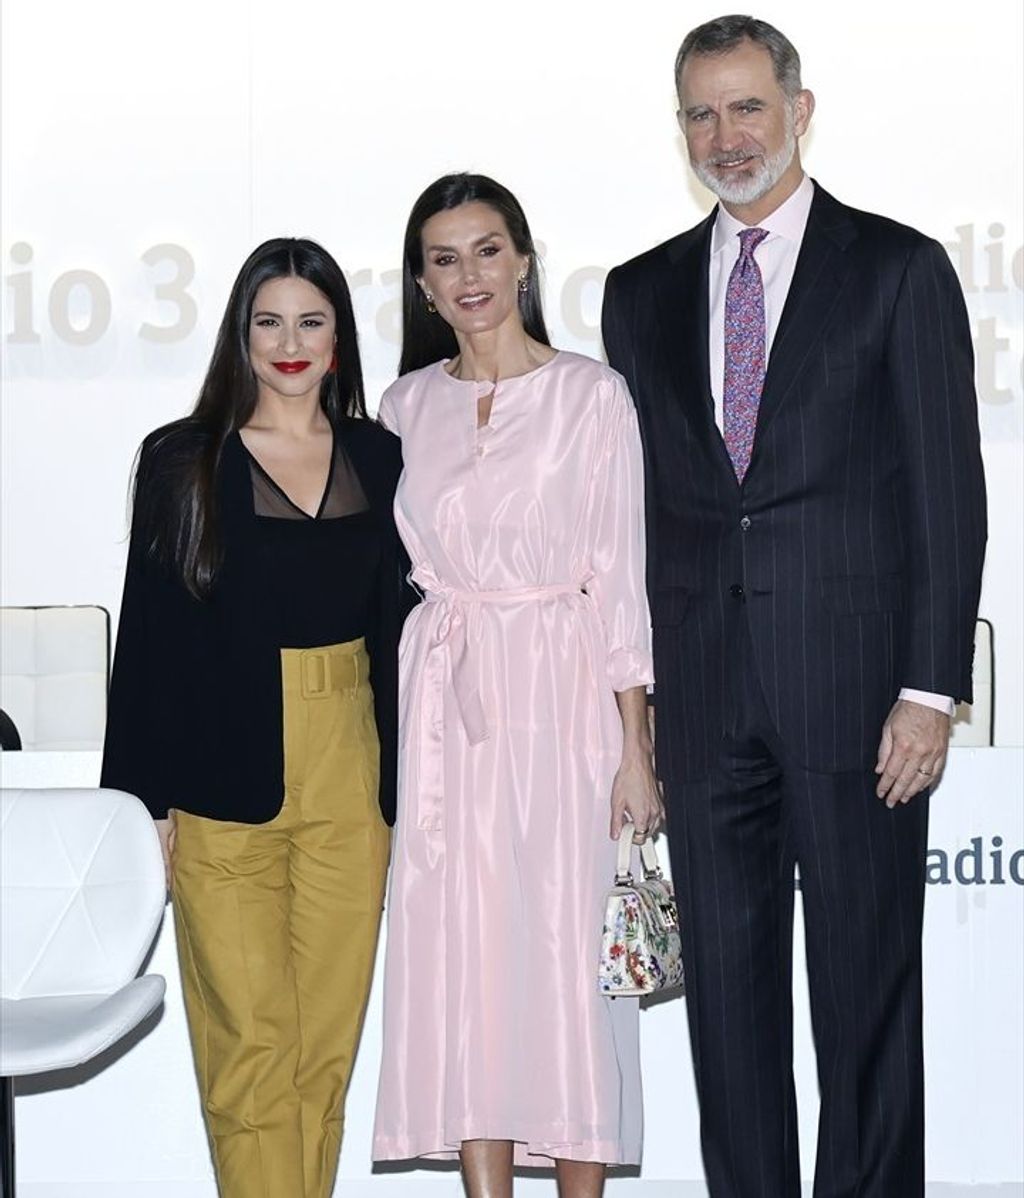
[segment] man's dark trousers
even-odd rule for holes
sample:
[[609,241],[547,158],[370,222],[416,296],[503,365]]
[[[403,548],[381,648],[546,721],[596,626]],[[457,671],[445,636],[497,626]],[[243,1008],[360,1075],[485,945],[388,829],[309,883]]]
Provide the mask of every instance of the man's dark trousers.
[[[792,943],[794,864],[798,862],[808,954],[810,997],[822,1101],[815,1192],[816,1198],[906,1198],[923,1193],[923,1076],[921,1030],[921,945],[928,799],[925,793],[891,811],[876,795],[871,770],[815,774],[790,758],[772,726],[753,667],[743,600],[736,602],[728,726],[718,759],[705,778],[667,785],[670,851],[683,924],[689,1027],[702,1116],[702,1146],[708,1185],[714,1198],[799,1198],[800,1172],[792,1062]],[[861,896],[855,908],[847,899],[853,890]]]

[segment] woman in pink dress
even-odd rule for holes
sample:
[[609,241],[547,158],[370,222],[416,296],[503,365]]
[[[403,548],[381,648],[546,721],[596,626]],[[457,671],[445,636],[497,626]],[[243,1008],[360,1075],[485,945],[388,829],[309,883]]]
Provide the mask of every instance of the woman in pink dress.
[[594,360],[551,348],[544,328],[535,251],[523,210],[508,190],[482,175],[452,175],[433,183],[414,205],[405,238],[402,376],[383,396],[379,419],[402,438],[405,469],[396,498],[396,516],[423,599],[405,625],[400,655],[400,779],[387,943],[383,1058],[374,1139],[377,1160],[460,1157],[469,1198],[503,1198],[511,1193],[513,1164],[556,1166],[561,1198],[593,1198],[602,1192],[606,1164],[635,1165],[641,1160],[642,1122],[636,999],[605,999],[595,983],[605,894],[614,872],[615,841],[626,818],[650,836],[664,818],[652,767],[644,688],[652,679],[644,569],[642,457],[633,405],[621,376]]

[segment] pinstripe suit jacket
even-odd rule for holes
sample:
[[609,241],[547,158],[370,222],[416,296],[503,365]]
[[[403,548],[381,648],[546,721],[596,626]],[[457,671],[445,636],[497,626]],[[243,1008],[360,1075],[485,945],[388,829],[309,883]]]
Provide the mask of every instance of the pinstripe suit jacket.
[[750,468],[739,486],[715,422],[708,368],[708,268],[713,218],[610,272],[606,287],[602,326],[609,362],[626,377],[638,407],[648,467],[649,586],[654,634],[660,775],[688,779],[706,772],[723,733],[728,709],[733,643],[742,616],[748,620],[764,697],[786,748],[810,770],[853,770],[873,760],[882,724],[901,685],[970,700],[973,641],[986,533],[986,515],[970,331],[959,284],[942,246],[908,227],[843,206],[817,185],[794,277],[767,367]]

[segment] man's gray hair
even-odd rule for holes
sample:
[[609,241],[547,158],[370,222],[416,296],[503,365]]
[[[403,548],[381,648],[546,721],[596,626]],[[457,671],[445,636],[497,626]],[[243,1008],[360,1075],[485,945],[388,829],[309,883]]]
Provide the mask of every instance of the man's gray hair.
[[692,56],[712,56],[727,53],[746,40],[767,50],[771,57],[776,80],[786,96],[791,99],[802,89],[800,55],[787,37],[769,23],[747,15],[727,15],[702,24],[687,34],[677,54],[675,64],[675,79],[677,90],[685,61]]

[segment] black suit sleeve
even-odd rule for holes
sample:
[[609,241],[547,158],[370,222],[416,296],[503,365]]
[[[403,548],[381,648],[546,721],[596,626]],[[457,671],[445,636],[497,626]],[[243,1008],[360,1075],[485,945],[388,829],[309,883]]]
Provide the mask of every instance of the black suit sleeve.
[[[382,814],[388,824],[394,823],[396,813],[398,754],[398,647],[405,619],[417,600],[417,595],[407,581],[410,564],[395,527],[392,510],[393,497],[402,468],[398,439],[386,433],[388,454],[382,458],[381,469],[386,469],[387,479],[382,514],[383,541],[374,606],[375,617],[367,632],[367,646],[371,661],[371,681],[374,694],[375,716],[380,746],[380,772],[379,797]],[[380,429],[382,443],[386,434]]]
[[169,795],[162,793],[154,778],[150,748],[152,714],[150,710],[151,684],[147,666],[152,657],[153,590],[158,584],[157,567],[146,549],[156,504],[151,452],[144,442],[138,461],[128,556],[108,700],[101,780],[101,786],[123,790],[140,798],[155,819],[167,818]]
[[602,305],[602,336],[609,365],[625,378],[637,409],[644,459],[645,486],[646,583],[649,598],[653,601],[653,592],[656,584],[657,526],[655,495],[655,474],[651,448],[646,423],[642,389],[639,385],[634,337],[628,325],[625,314],[627,305],[619,272],[614,269],[607,278]]
[[396,811],[398,743],[398,647],[404,621],[417,598],[405,580],[410,566],[398,537],[394,534],[384,547],[380,565],[376,601],[376,619],[367,634],[367,644],[372,664],[371,673],[376,721],[380,746],[380,782],[379,797],[382,814],[389,825],[394,823]]
[[925,241],[910,256],[892,314],[886,361],[887,381],[894,402],[901,445],[905,542],[909,548],[907,608],[899,682],[902,686],[949,695],[958,701],[970,701],[974,633],[986,536],[986,500],[973,373],[973,354],[969,324],[960,286],[944,249],[934,241]]
[[630,381],[630,376],[628,368],[631,363],[627,359],[628,339],[622,326],[620,292],[617,273],[614,269],[608,276],[605,285],[601,317],[602,336],[608,363]]

